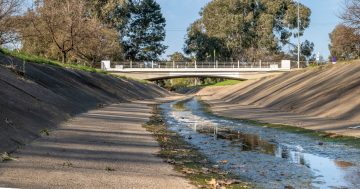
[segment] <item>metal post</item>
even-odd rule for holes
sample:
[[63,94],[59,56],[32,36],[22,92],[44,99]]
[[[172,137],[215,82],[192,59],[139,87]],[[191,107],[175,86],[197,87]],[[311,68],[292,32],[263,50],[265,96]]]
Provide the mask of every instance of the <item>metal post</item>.
[[238,59],[238,68],[240,68],[240,61]]
[[262,68],[262,61],[260,59],[259,65],[260,63],[260,68]]
[[298,66],[298,70],[300,67],[300,47],[301,49],[300,44],[300,0],[297,0],[298,6],[297,14],[298,18],[297,25],[298,23],[298,60],[297,62]]
[[132,61],[130,61],[130,68],[132,68]]
[[152,61],[152,70],[154,67],[154,61]]

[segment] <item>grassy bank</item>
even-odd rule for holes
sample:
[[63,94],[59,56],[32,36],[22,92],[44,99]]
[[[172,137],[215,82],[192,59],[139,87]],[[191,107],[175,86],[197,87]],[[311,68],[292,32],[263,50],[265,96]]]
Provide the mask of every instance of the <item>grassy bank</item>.
[[222,86],[226,86],[235,85],[243,81],[237,80],[224,80],[226,81],[215,83],[216,84],[206,85],[211,87]]
[[0,48],[0,53],[20,59],[27,62],[50,65],[55,66],[66,68],[70,68],[73,69],[86,71],[90,72],[103,73],[105,74],[106,72],[102,70],[94,68],[87,66],[76,64],[72,63],[64,64],[60,62],[55,60],[51,60],[43,57],[33,55],[22,52],[12,51],[6,49]]
[[185,175],[186,178],[191,181],[192,184],[200,188],[208,188],[210,189],[219,187],[223,187],[236,189],[245,188],[253,188],[250,184],[239,180],[236,176],[219,170],[216,166],[212,166],[208,160],[196,149],[182,139],[183,138],[174,132],[169,131],[160,114],[157,108],[155,106],[154,110],[154,114],[151,118],[149,122],[144,126],[148,131],[152,132],[159,143],[161,148],[159,156],[163,158],[166,162],[174,166],[175,170]]
[[[60,62],[55,60],[51,60],[43,57],[33,55],[21,52],[13,51],[12,51],[5,49],[0,48],[0,53],[20,59],[24,61],[33,63],[42,64],[60,67],[64,68],[68,68],[72,69],[79,70],[96,73],[107,74],[109,73],[103,70],[94,68],[87,66],[82,65],[73,63],[64,64]],[[111,75],[117,78],[131,80],[139,82],[143,84],[147,84],[151,83],[151,82],[143,80],[127,77],[110,74]]]
[[344,144],[344,145],[360,149],[360,138],[353,137],[349,136],[345,136],[331,133],[321,131],[311,130],[299,127],[289,125],[268,123],[255,120],[246,119],[232,118],[218,115],[212,112],[210,105],[203,101],[199,101],[203,104],[204,110],[207,113],[217,117],[227,119],[239,121],[252,125],[257,126],[276,129],[292,133],[304,135],[323,142],[332,142]]

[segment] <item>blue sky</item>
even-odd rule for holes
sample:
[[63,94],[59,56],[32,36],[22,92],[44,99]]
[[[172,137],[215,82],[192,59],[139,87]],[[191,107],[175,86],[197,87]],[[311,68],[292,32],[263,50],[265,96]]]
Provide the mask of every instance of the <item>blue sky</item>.
[[[161,5],[163,13],[167,21],[167,35],[165,43],[169,47],[166,53],[163,57],[165,58],[167,55],[177,51],[181,52],[184,44],[184,38],[186,34],[186,30],[189,25],[199,17],[199,11],[211,0],[156,0]],[[315,49],[314,53],[318,52],[325,57],[329,57],[328,43],[329,45],[329,35],[328,35],[341,20],[336,16],[340,14],[343,0],[301,0],[299,1],[312,9],[311,25],[307,30],[302,40],[306,39],[315,43]]]

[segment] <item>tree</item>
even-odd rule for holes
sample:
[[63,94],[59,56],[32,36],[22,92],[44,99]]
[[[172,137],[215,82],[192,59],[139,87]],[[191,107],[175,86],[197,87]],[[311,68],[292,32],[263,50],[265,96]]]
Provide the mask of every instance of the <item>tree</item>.
[[82,60],[90,62],[90,65],[94,66],[94,63],[107,56],[115,56],[120,54],[120,45],[118,33],[114,30],[108,27],[108,24],[101,23],[99,19],[88,14],[89,10],[85,1],[81,0],[66,0],[62,1],[52,0],[37,0],[34,9],[27,12],[23,17],[22,23],[25,23],[21,28],[20,32],[23,38],[22,42],[24,50],[33,54],[42,55],[50,58],[61,59],[63,63],[67,63],[70,56],[74,62]]
[[355,28],[360,29],[360,0],[345,0],[344,7],[345,8],[344,11],[340,17],[344,22],[345,25]]
[[348,60],[355,59],[360,57],[360,34],[358,33],[356,28],[349,27],[345,25],[341,24],[337,25],[330,35],[331,45],[330,43],[329,47],[331,54],[331,56],[336,57],[340,60]]
[[314,43],[307,40],[304,40],[306,41],[302,43],[301,46],[300,50],[302,57],[303,55],[305,59],[308,60],[313,56],[314,47]]
[[[297,37],[297,3],[292,0],[274,0],[270,1],[264,0],[213,0],[204,8],[201,14],[201,20],[199,21],[204,28],[200,31],[208,37],[222,41],[224,49],[227,49],[232,59],[243,59],[253,61],[256,59],[263,59],[274,55],[281,54],[282,46],[290,43],[291,37]],[[309,26],[311,10],[304,5],[300,5],[301,24],[300,27],[300,35],[303,35],[304,30]]]
[[93,17],[97,18],[98,19],[104,24],[110,25],[110,26],[114,28],[121,33],[123,32],[124,28],[128,22],[129,19],[131,14],[131,8],[133,4],[134,3],[130,0],[86,0],[87,6],[91,13]]
[[76,56],[85,61],[87,61],[89,66],[95,67],[97,62],[98,64],[102,60],[106,59],[110,59],[117,60],[122,58],[120,54],[122,50],[121,49],[118,32],[115,30],[110,28],[104,27],[100,24],[96,22],[88,25],[93,28],[87,28],[91,31],[94,31],[87,38],[86,40],[81,41],[75,46],[75,50]]
[[300,47],[300,51],[302,56],[304,56],[306,60],[309,60],[312,55],[313,57],[314,47],[315,46],[314,43],[307,40],[304,40],[306,41],[302,43]]
[[195,22],[188,28],[187,36],[185,40],[184,52],[189,55],[194,55],[196,60],[201,61],[211,61],[215,59],[220,60],[224,59],[228,57],[229,57],[229,53],[224,44],[223,41],[215,37],[210,37],[206,34],[204,26],[201,21],[202,20],[199,20]]
[[[313,54],[314,48],[314,43],[307,40],[305,40],[305,41],[301,43],[300,48],[300,60],[303,61],[307,61],[313,59],[315,55]],[[298,53],[298,49],[297,45],[292,45],[293,49],[290,52],[291,58],[296,59],[297,59]]]
[[189,60],[190,59],[185,56],[180,52],[176,52],[168,56],[170,59],[170,61],[180,62],[184,62],[189,61]]
[[2,45],[11,42],[17,38],[16,31],[16,21],[14,18],[15,14],[19,12],[23,0],[0,0],[0,45]]
[[68,54],[75,50],[75,46],[87,38],[85,37],[91,34],[87,31],[89,20],[90,19],[84,16],[86,11],[85,4],[83,1],[71,0],[58,1],[56,0],[44,0],[42,1],[37,1],[35,10],[31,11],[27,14],[27,18],[30,24],[32,35],[39,40],[48,40],[46,43],[50,42],[55,45],[60,52],[62,56],[62,62],[65,63],[67,62]]
[[131,17],[129,23],[126,28],[125,33],[123,40],[123,44],[125,53],[125,58],[133,60],[157,60],[160,55],[164,53],[167,47],[162,44],[165,39],[165,29],[166,21],[161,12],[160,5],[154,0],[141,0],[133,4],[133,9],[131,12]]

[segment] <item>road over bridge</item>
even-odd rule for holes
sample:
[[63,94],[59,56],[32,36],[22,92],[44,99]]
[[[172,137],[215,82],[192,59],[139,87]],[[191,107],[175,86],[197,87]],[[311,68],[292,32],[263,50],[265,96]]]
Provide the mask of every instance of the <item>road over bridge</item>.
[[242,80],[259,78],[291,71],[290,61],[284,61],[281,63],[266,63],[248,64],[232,63],[208,65],[194,63],[190,65],[176,63],[168,64],[152,63],[148,65],[144,64],[140,65],[131,63],[132,64],[125,64],[117,65],[113,68],[110,67],[110,62],[102,62],[102,69],[110,73],[122,76],[133,78],[153,81],[154,80],[177,78],[198,77],[202,77],[225,78]]

